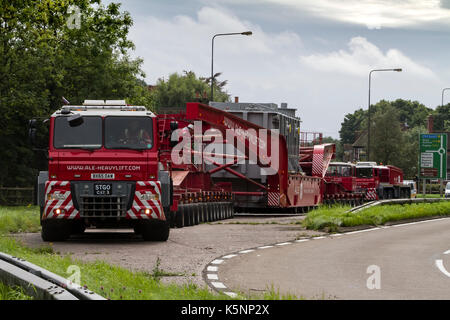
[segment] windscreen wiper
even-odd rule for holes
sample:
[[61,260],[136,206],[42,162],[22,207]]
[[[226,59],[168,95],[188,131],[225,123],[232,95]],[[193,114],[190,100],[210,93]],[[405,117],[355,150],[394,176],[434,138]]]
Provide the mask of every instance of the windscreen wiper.
[[92,151],[97,149],[101,148],[101,145],[63,145],[63,148],[74,148],[86,150]]

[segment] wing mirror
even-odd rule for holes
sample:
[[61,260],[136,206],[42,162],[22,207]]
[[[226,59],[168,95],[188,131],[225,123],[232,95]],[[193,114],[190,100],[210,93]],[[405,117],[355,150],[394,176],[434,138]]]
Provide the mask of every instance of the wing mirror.
[[69,122],[70,127],[76,127],[81,125],[85,122],[84,121],[83,117],[79,114],[75,114],[70,116],[67,118],[68,124]]

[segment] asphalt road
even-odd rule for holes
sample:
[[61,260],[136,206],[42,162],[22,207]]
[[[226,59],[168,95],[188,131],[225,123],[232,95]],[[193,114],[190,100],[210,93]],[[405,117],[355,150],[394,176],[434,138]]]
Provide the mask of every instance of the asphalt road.
[[[202,272],[206,264],[220,255],[254,246],[269,244],[274,242],[292,240],[299,237],[322,233],[306,230],[294,222],[304,219],[304,215],[294,217],[254,217],[250,218],[238,217],[209,224],[204,224],[178,229],[171,229],[168,242],[144,242],[141,237],[134,235],[133,230],[104,230],[88,229],[84,235],[71,237],[67,242],[54,242],[52,246],[55,252],[62,254],[70,254],[73,258],[85,261],[92,261],[101,260],[130,269],[151,272],[155,268],[157,260],[160,259],[160,268],[171,275],[162,278],[162,282],[180,284],[193,283],[202,287],[206,285],[202,277]],[[41,247],[49,244],[42,241],[40,234],[36,233],[16,235],[26,244],[32,247]]]
[[266,290],[272,286],[282,293],[291,293],[309,299],[450,299],[450,219],[440,219],[421,222],[410,225],[401,225],[365,232],[347,234],[258,250],[232,258],[221,265],[218,274],[219,278],[230,290],[255,293]]

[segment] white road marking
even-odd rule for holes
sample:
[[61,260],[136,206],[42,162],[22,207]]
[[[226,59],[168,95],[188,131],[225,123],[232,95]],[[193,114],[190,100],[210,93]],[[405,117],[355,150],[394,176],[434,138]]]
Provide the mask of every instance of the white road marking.
[[224,289],[227,287],[221,282],[211,282],[212,285],[216,288]]
[[[322,239],[330,237],[337,237],[349,234],[354,234],[372,231],[381,229],[385,229],[393,227],[399,227],[413,225],[421,223],[444,220],[450,218],[441,218],[437,219],[434,219],[408,223],[392,225],[388,226],[383,226],[344,233],[340,233],[332,234],[327,236],[311,237],[311,238],[295,240],[294,242],[299,243],[304,242],[311,240],[315,240]],[[450,277],[450,274],[445,268],[442,260],[436,260],[435,264],[438,269],[448,277]],[[220,259],[217,259],[211,262],[211,264],[220,264],[224,262],[222,259],[229,259],[238,255],[236,254],[231,254],[224,256]],[[272,248],[275,246],[282,246],[292,244],[293,242],[285,242],[278,244],[258,247],[257,249],[263,249]],[[210,282],[211,285],[218,289],[224,289],[227,287],[221,282]],[[207,274],[208,280],[219,280],[217,274]],[[214,272],[218,272],[218,267],[214,266],[208,266],[206,271]],[[255,249],[250,249],[246,250],[243,250],[238,253],[243,254],[249,253],[255,251]],[[237,294],[233,292],[222,292],[231,297],[237,297]],[[443,253],[446,254],[450,254],[450,250],[448,250]]]
[[443,260],[439,259],[435,261],[435,264],[438,269],[445,275],[448,277],[450,277],[450,273],[446,270],[443,264]]
[[258,247],[258,249],[263,249],[272,248],[275,246],[268,245],[270,246],[266,246]]
[[366,229],[354,231],[346,233],[347,234],[356,234],[366,232],[381,229],[378,227],[374,228]]
[[216,274],[207,274],[207,278],[210,280],[218,280],[218,275]]
[[244,254],[249,253],[255,251],[254,249],[250,249],[248,250],[244,250],[239,252],[240,254]]
[[277,246],[283,246],[293,244],[290,242],[283,242],[285,243],[279,243],[275,245]]
[[237,294],[233,292],[225,292],[223,293],[233,298],[237,297]]

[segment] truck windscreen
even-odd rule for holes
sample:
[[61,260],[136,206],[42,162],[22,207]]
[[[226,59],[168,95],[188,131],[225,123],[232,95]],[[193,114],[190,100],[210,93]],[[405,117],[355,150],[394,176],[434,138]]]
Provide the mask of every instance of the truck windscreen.
[[356,173],[357,178],[372,178],[372,168],[358,168],[357,166]]
[[95,116],[87,116],[83,118],[83,123],[77,126],[71,127],[66,117],[57,117],[55,120],[53,142],[54,147],[58,149],[68,149],[72,148],[79,149],[97,149],[102,147],[102,121],[101,117]]
[[153,145],[152,126],[152,119],[149,117],[133,117],[109,116],[105,118],[105,148],[110,149],[151,149]]

